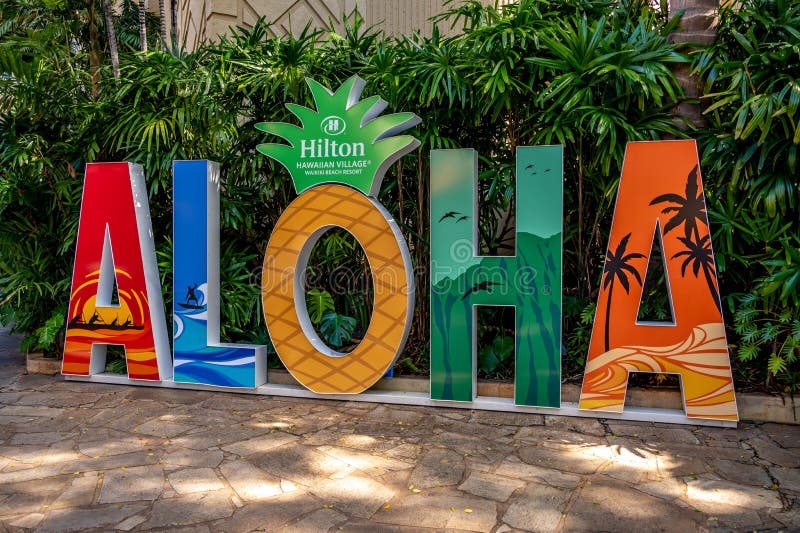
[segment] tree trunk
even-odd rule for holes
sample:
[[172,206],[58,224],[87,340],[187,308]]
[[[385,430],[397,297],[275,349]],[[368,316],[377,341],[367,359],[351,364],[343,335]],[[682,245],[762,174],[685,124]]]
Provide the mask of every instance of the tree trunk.
[[169,48],[168,34],[167,33],[165,0],[159,0],[159,27],[160,33],[161,45],[163,49]]
[[146,22],[146,13],[145,0],[139,0],[138,5],[138,21],[139,25],[140,47],[141,51],[146,52],[147,50]]
[[91,91],[92,97],[96,99],[99,95],[100,91],[99,87],[100,79],[100,58],[98,50],[99,46],[98,17],[95,7],[97,3],[93,0],[89,0],[89,25],[90,43],[89,60],[91,80]]
[[[425,209],[427,206],[426,198],[429,198],[429,192],[428,188],[429,180],[425,177],[422,150],[420,148],[417,153],[417,230],[419,235],[425,235],[426,230],[425,225],[426,213]],[[427,301],[425,292],[428,286],[430,273],[425,269],[420,269],[423,278],[423,282],[417,284],[417,294],[422,302]],[[420,332],[424,332],[428,323],[427,318],[427,310],[425,305],[421,305],[418,312],[416,313],[418,320],[416,329]],[[417,265],[422,265],[426,264],[427,259],[424,253],[424,247],[420,245],[416,247],[417,255]]]
[[104,13],[109,43],[113,74],[116,79],[120,79],[120,69],[116,35],[112,17],[112,9],[109,0],[103,0]]
[[615,280],[612,278],[609,289],[607,297],[607,303],[605,321],[605,335],[604,339],[605,343],[605,352],[608,352],[610,349],[610,318],[611,304],[613,293],[613,289]]
[[[720,4],[719,0],[670,0],[670,15],[677,14],[680,10],[684,11],[679,30],[670,37],[673,43],[711,44],[716,38],[716,29]],[[673,66],[673,70],[688,99],[698,99],[702,97],[702,90],[696,78],[690,74],[691,67],[687,64]],[[702,102],[698,104],[682,103],[675,107],[673,112],[695,126],[702,127],[707,124],[701,110],[705,107]],[[683,51],[689,51],[692,47],[687,44],[683,47]]]

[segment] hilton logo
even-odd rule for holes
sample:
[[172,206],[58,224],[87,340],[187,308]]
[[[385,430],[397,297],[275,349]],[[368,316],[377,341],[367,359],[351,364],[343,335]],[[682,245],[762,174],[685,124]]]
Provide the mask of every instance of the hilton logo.
[[321,128],[322,132],[329,136],[333,136],[338,135],[344,132],[346,128],[346,123],[342,118],[335,116],[331,116],[324,118],[321,124]]

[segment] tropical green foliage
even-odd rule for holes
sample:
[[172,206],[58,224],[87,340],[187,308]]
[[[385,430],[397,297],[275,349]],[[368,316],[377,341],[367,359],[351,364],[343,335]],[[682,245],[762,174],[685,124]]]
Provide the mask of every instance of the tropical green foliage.
[[306,298],[308,315],[313,324],[318,324],[326,314],[334,311],[334,302],[333,298],[327,290],[313,289],[308,291]]
[[497,370],[499,366],[513,357],[515,348],[514,342],[514,338],[509,336],[499,335],[494,337],[489,345],[482,347],[478,354],[479,370],[486,374],[491,374]]
[[350,340],[356,325],[356,321],[354,318],[342,315],[334,312],[331,312],[324,315],[319,325],[320,330],[326,342],[336,348],[341,348],[346,342]]
[[336,348],[340,348],[351,340],[357,323],[355,318],[336,313],[334,299],[328,291],[323,289],[313,288],[307,292],[306,299],[307,309],[311,322],[327,344]]
[[740,339],[737,354],[740,361],[751,365],[766,359],[766,369],[761,369],[759,364],[754,366],[767,374],[765,386],[769,388],[771,380],[776,380],[781,389],[791,392],[797,392],[799,388],[800,374],[797,369],[798,355],[800,355],[800,314],[797,307],[780,308],[769,301],[763,301],[760,295],[751,293],[741,297],[735,316],[735,330]]
[[[563,368],[566,377],[581,372],[596,298],[602,277],[610,218],[626,141],[682,136],[670,111],[682,94],[669,66],[688,61],[667,38],[676,25],[644,2],[611,2],[592,0],[522,0],[506,7],[484,6],[476,0],[453,2],[430,36],[385,37],[356,18],[348,20],[341,35],[307,29],[279,38],[271,37],[264,20],[193,52],[160,51],[154,20],[147,53],[140,52],[136,5],[126,1],[115,20],[120,46],[120,80],[112,77],[101,1],[95,0],[0,0],[0,322],[12,321],[31,347],[60,352],[77,224],[82,177],[87,162],[125,160],[145,166],[166,306],[170,306],[171,162],[175,159],[207,158],[221,162],[224,183],[221,206],[223,339],[267,342],[259,305],[260,263],[273,225],[295,194],[285,169],[255,151],[266,136],[254,128],[257,122],[294,122],[284,102],[313,107],[307,75],[333,89],[354,73],[367,80],[364,96],[379,94],[389,102],[388,112],[412,111],[424,119],[414,133],[423,147],[394,164],[383,182],[380,199],[390,210],[407,238],[417,272],[417,311],[400,370],[426,373],[429,331],[427,260],[429,151],[433,148],[476,147],[481,157],[479,243],[484,254],[513,254],[514,162],[516,146],[555,143],[565,144],[564,330],[567,353]],[[694,55],[694,67],[706,83],[708,128],[694,134],[703,140],[703,164],[726,313],[737,309],[737,333],[730,338],[740,351],[739,377],[784,383],[797,369],[793,345],[795,312],[784,317],[782,309],[796,309],[799,255],[797,178],[798,108],[800,104],[800,6],[788,0],[752,0],[722,13],[719,43]],[[308,306],[329,343],[342,346],[368,327],[373,291],[365,257],[353,237],[332,230],[313,249],[308,268],[309,288],[328,292],[334,305]],[[512,335],[513,313],[490,315],[479,333],[483,370],[508,377],[507,339]]]
[[773,376],[787,389],[796,391],[799,367],[794,352],[800,278],[800,235],[797,230],[800,207],[798,152],[800,138],[800,4],[790,0],[749,0],[721,10],[717,42],[693,56],[694,69],[702,76],[707,96],[704,101],[708,127],[699,133],[703,144],[703,166],[707,188],[711,193],[709,205],[718,268],[721,272],[721,292],[735,318],[735,336],[741,376],[753,383],[770,383]]

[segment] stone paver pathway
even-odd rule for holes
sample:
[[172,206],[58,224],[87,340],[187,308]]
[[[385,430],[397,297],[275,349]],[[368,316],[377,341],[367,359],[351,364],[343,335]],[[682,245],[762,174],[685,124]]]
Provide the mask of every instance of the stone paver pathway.
[[0,331],[0,531],[255,531],[538,531],[615,531],[800,530],[800,426],[741,424],[738,430],[444,409],[387,406],[349,402],[303,400],[65,382],[59,378],[25,375],[15,339]]

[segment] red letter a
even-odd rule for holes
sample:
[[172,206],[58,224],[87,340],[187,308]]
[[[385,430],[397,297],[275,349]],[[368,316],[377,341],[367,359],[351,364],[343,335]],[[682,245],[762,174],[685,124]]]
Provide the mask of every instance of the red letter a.
[[[125,163],[96,163],[87,165],[78,234],[62,370],[62,374],[87,375],[104,372],[107,344],[124,345],[129,378],[158,381],[171,376],[171,360],[153,241],[146,190],[141,166]],[[115,280],[119,303],[111,303]]]

